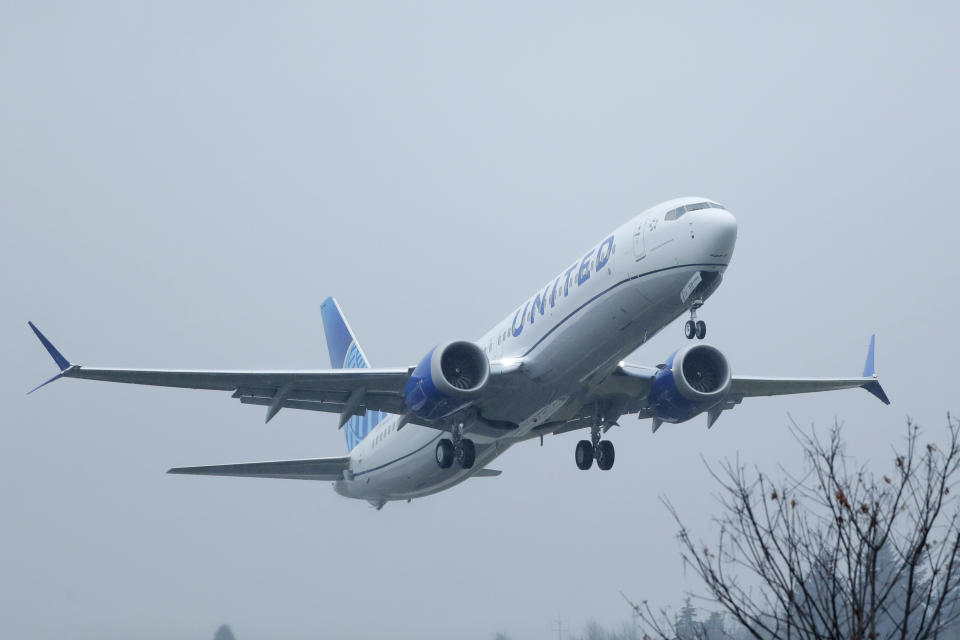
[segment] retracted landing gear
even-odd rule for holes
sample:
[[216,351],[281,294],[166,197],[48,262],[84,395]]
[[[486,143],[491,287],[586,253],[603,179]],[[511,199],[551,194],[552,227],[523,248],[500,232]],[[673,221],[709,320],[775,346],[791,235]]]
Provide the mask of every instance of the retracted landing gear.
[[578,468],[582,470],[589,470],[596,459],[598,468],[605,471],[612,468],[615,458],[615,451],[613,443],[608,440],[601,440],[601,428],[602,420],[598,419],[591,429],[591,439],[578,441],[575,451],[575,460]]
[[444,438],[439,440],[436,447],[436,463],[442,469],[450,468],[455,460],[463,470],[473,468],[476,456],[476,449],[473,440],[462,437],[463,424],[458,424],[452,431],[452,440]]
[[690,310],[690,319],[684,324],[684,334],[687,339],[691,339],[696,338],[701,340],[705,338],[706,334],[706,326],[703,320],[698,321],[696,317],[696,310],[703,306],[703,301],[695,301]]

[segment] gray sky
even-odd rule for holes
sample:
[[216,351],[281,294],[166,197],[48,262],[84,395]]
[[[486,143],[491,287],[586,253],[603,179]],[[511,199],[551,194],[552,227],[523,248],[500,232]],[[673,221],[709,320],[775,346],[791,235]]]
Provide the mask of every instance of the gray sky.
[[[486,638],[500,628],[522,639],[546,640],[558,611],[573,629],[592,618],[611,624],[630,617],[617,591],[672,605],[697,582],[682,573],[673,527],[657,497],[668,494],[697,530],[705,532],[713,502],[700,456],[799,465],[787,418],[824,427],[841,418],[854,453],[883,462],[909,415],[936,431],[954,402],[958,141],[956,8],[950,3],[902,6],[891,3],[698,4],[416,3],[4,3],[0,9],[0,277],[4,299],[0,340],[5,415],[0,453],[0,636],[13,638],[206,638],[227,621],[241,638]],[[31,318],[76,363],[98,365],[209,368],[304,368],[328,366],[319,313],[322,298],[336,295],[375,366],[412,364],[441,339],[477,337],[601,235],[658,201],[681,195],[705,195],[727,204],[739,219],[739,244],[723,285],[700,314],[737,373],[783,375],[859,375],[870,333],[879,333],[878,367],[894,405],[885,407],[864,392],[747,401],[707,431],[704,417],[651,434],[649,422],[626,417],[612,435],[619,459],[612,473],[581,473],[573,463],[574,433],[514,448],[494,464],[504,475],[379,512],[335,495],[326,484],[164,476],[170,466],[336,455],[346,450],[334,417],[286,410],[265,427],[262,410],[241,406],[227,395],[64,380],[28,398],[22,394],[56,370],[25,324]],[[678,321],[631,358],[655,365],[684,342]]]

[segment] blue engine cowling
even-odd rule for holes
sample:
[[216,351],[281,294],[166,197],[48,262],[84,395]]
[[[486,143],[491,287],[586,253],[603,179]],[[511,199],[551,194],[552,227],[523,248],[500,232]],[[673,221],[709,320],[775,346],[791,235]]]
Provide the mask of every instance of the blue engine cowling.
[[648,399],[654,416],[664,422],[677,423],[683,422],[711,408],[725,398],[732,382],[730,368],[724,354],[714,347],[702,343],[687,346],[676,351],[654,377]]
[[410,410],[423,419],[436,419],[448,416],[472,403],[481,393],[489,378],[489,361],[483,350],[472,342],[464,341],[455,341],[439,345],[431,350],[415,368],[405,387],[405,401]]

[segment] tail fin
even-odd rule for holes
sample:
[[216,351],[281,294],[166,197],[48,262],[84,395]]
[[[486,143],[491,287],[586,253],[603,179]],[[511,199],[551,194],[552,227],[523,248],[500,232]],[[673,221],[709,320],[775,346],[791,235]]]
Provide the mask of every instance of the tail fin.
[[[321,314],[332,368],[369,368],[369,362],[347,322],[337,301],[333,297],[329,297],[321,303]],[[352,449],[369,434],[371,430],[388,415],[378,411],[367,411],[362,415],[354,415],[344,425],[344,429],[348,450]]]
[[321,314],[332,368],[369,368],[369,363],[347,322],[336,300],[332,297],[329,297],[321,303]]

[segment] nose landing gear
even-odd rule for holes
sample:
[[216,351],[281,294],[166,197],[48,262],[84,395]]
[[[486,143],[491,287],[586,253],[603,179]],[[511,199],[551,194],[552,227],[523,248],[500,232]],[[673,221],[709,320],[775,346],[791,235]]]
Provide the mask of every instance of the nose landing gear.
[[703,306],[703,301],[695,301],[691,307],[690,312],[690,319],[684,324],[684,334],[687,339],[704,339],[706,335],[706,327],[705,322],[696,318],[696,310]]

